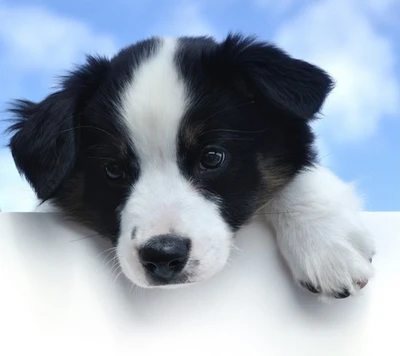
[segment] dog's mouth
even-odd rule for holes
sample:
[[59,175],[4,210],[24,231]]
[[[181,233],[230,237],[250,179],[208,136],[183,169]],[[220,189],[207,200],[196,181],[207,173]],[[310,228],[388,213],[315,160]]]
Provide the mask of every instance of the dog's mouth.
[[189,287],[207,280],[217,273],[222,267],[216,269],[215,266],[209,267],[202,265],[199,260],[193,260],[189,259],[184,269],[168,278],[163,278],[150,273],[142,265],[139,269],[139,264],[131,261],[123,260],[120,264],[126,277],[134,284],[139,287],[147,289],[173,289]]
[[199,260],[188,260],[185,267],[181,272],[175,274],[168,278],[164,278],[154,275],[150,273],[145,269],[146,280],[149,286],[148,287],[173,288],[177,288],[183,286],[187,286],[195,283],[200,281],[196,273],[196,269],[199,265]]
[[172,279],[164,279],[156,277],[148,277],[147,280],[149,284],[149,287],[161,287],[159,288],[168,287],[173,287],[177,288],[184,285],[188,285],[193,283],[195,281],[191,281],[186,275],[182,274],[183,275],[179,275]]

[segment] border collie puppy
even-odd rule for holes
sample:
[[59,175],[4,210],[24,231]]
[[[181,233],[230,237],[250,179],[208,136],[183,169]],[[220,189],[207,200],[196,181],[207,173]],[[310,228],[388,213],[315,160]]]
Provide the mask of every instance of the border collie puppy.
[[123,49],[111,59],[89,56],[85,63],[63,77],[59,89],[37,103],[25,100],[15,101],[11,108],[15,121],[9,129],[12,135],[9,145],[17,167],[29,182],[42,202],[49,202],[65,214],[111,240],[117,248],[118,259],[124,273],[134,283],[143,287],[161,287],[197,282],[212,277],[226,264],[236,231],[261,212],[275,230],[280,251],[298,284],[323,298],[345,298],[358,292],[372,275],[373,269],[370,262],[374,247],[359,217],[360,204],[351,187],[317,164],[310,124],[334,85],[327,73],[312,64],[293,58],[272,44],[238,34],[230,34],[220,43],[209,37],[151,38]]

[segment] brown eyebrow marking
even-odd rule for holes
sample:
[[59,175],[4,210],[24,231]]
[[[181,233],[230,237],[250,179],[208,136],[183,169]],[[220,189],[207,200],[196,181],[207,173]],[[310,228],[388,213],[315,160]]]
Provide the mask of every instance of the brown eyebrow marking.
[[200,137],[202,133],[203,125],[200,123],[193,124],[187,123],[184,128],[182,136],[184,145],[187,148],[196,145],[199,137]]
[[182,136],[184,145],[186,147],[190,147],[196,145],[200,137],[206,134],[214,132],[222,132],[242,134],[255,134],[264,132],[266,130],[252,131],[246,131],[230,129],[212,129],[205,131],[203,131],[205,123],[210,119],[218,115],[227,111],[239,108],[245,106],[250,105],[255,103],[254,99],[253,101],[242,103],[225,108],[215,112],[204,118],[195,123],[190,123],[189,120],[185,120],[186,122],[184,123]]

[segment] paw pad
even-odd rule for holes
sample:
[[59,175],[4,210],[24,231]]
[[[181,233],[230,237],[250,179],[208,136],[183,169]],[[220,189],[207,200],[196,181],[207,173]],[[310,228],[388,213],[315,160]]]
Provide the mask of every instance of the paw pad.
[[366,281],[361,281],[357,283],[359,285],[360,289],[362,289],[368,284],[368,280],[364,280]]

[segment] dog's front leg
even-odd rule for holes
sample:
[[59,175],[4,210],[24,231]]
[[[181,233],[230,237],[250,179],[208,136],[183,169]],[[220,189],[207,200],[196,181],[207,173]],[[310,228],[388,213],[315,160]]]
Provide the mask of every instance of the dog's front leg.
[[347,185],[325,168],[319,165],[298,174],[266,207],[266,216],[275,230],[280,251],[290,268],[295,279],[300,285],[314,293],[318,293],[322,299],[329,298],[344,298],[354,294],[364,286],[373,273],[371,259],[374,253],[374,247],[371,237],[364,227],[359,214],[361,207],[360,202],[351,185]]

